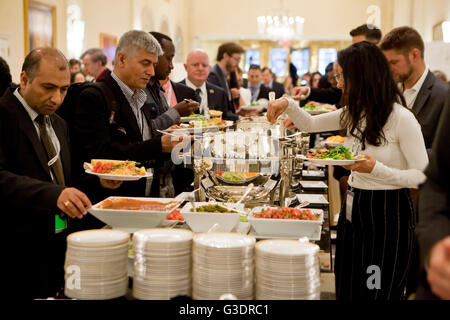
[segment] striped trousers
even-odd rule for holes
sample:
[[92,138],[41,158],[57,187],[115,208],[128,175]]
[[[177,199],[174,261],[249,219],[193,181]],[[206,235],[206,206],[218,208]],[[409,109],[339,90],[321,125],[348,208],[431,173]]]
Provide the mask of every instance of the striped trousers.
[[414,249],[414,235],[415,219],[409,189],[389,190],[364,190],[352,188],[354,194],[351,218],[351,223],[346,217],[346,206],[344,201],[338,223],[335,262],[336,296],[338,300],[357,300],[376,301],[401,300],[405,298],[406,283]]

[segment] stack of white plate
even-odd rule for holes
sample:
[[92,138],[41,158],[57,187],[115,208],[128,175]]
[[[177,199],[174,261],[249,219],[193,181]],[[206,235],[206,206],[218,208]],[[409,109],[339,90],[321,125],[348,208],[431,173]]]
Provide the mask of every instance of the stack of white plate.
[[89,230],[70,234],[67,238],[67,247],[65,265],[65,295],[70,298],[94,300],[111,299],[125,295],[128,287],[128,274],[127,270],[129,241],[130,236],[127,232],[112,230]]
[[170,299],[177,296],[190,296],[192,287],[191,282],[191,258],[193,233],[191,231],[179,229],[157,229],[151,229],[141,230],[133,234],[134,271],[133,286],[133,296],[138,299],[145,300],[161,300]]
[[265,240],[257,243],[255,251],[256,281],[256,299],[261,300],[320,300],[320,283],[319,246],[309,243],[304,243],[294,240]]
[[214,300],[218,299],[225,294],[231,294],[242,300],[249,300],[253,299],[254,280],[254,254],[255,238],[245,235],[234,233],[205,233],[194,236],[193,253],[193,298],[200,300]]

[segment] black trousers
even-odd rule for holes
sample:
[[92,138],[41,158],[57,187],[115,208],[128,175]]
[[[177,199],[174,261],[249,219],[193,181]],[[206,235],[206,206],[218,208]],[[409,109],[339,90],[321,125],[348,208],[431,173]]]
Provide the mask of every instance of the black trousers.
[[[341,212],[338,224],[335,262],[336,294],[338,300],[361,300],[376,301],[401,300],[405,298],[405,291],[414,248],[414,230],[415,224],[413,208],[409,189],[389,190],[367,190],[353,189],[354,195],[351,217],[351,223],[346,217],[346,208],[345,201]],[[372,266],[379,268],[380,284],[379,288],[372,286],[376,282],[372,276],[376,274]]]

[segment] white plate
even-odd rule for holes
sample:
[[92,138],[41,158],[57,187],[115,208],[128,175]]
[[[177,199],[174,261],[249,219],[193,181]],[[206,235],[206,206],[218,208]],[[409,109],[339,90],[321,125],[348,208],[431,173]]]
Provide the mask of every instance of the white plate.
[[328,185],[322,181],[300,181],[301,186],[304,188],[318,188],[322,189],[324,188],[328,188]]
[[[293,236],[267,235],[261,235],[257,234],[254,228],[250,228],[248,235],[251,236],[255,237],[255,239],[260,240],[280,239],[291,240],[297,240],[301,237],[297,236]],[[308,236],[306,237],[311,241],[320,241],[321,237],[321,234],[322,226],[318,227],[316,231]]]
[[313,164],[330,165],[350,165],[355,163],[356,162],[365,161],[366,159],[345,160],[325,159],[315,159],[307,158],[307,157],[303,155],[296,156],[302,160],[306,160],[313,163]]
[[315,255],[319,253],[319,246],[309,243],[303,243],[299,241],[273,240],[267,240],[258,242],[255,247],[257,251],[261,251],[262,253],[269,254],[288,256],[306,256]]
[[332,112],[329,110],[312,110],[301,108],[305,111],[312,115],[316,115],[325,113]]
[[324,205],[330,204],[322,194],[296,194],[297,198],[300,203],[307,201],[311,203],[309,204],[326,204]]
[[191,231],[178,229],[166,229],[159,228],[153,229],[141,230],[133,234],[133,241],[138,241],[145,245],[146,242],[157,243],[166,243],[183,242],[187,242],[191,241],[193,237],[193,233]]
[[240,248],[253,247],[256,241],[254,237],[249,236],[235,233],[219,233],[216,232],[212,233],[205,233],[194,236],[194,244],[196,243],[200,245],[219,249]]
[[303,170],[302,172],[302,176],[305,177],[325,177],[325,173],[324,171],[316,170]]
[[150,172],[146,172],[146,174],[141,176],[135,175],[124,175],[108,174],[98,173],[92,172],[89,168],[84,171],[89,174],[98,176],[99,178],[108,179],[106,180],[125,181],[136,181],[141,179],[142,178],[146,178],[153,177],[153,174]]
[[[70,234],[67,239],[69,246],[72,244],[78,246],[98,247],[105,246],[111,246],[118,245],[124,243],[128,243],[129,237],[130,237],[129,233],[115,230],[87,230]],[[120,248],[123,246],[119,246]]]
[[190,133],[201,132],[199,131],[203,132],[215,129],[224,129],[233,125],[235,123],[232,121],[226,121],[226,124],[221,126],[201,127],[190,128],[170,129],[171,128],[162,131],[167,132],[188,132]]
[[96,204],[87,210],[95,217],[114,228],[133,233],[139,230],[156,227],[160,225],[168,215],[179,206],[182,202],[165,212],[148,210],[127,210],[105,209],[98,208],[101,206],[102,202],[108,199],[119,198],[124,198],[141,200],[146,201],[155,201],[165,203],[176,200],[172,198],[156,198],[114,197],[110,197]]

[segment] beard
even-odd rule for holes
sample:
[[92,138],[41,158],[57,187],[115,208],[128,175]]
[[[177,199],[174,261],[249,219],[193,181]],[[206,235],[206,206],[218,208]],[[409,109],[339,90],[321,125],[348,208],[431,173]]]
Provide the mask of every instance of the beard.
[[232,63],[231,62],[227,62],[226,65],[226,70],[230,73],[235,71],[236,69]]
[[398,82],[403,83],[410,78],[414,70],[413,69],[410,62],[408,57],[406,57],[407,65],[407,71],[404,73],[399,74],[395,75],[396,81]]

